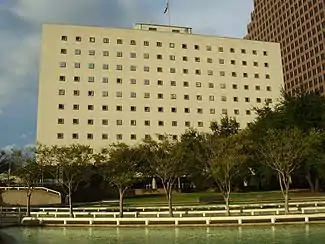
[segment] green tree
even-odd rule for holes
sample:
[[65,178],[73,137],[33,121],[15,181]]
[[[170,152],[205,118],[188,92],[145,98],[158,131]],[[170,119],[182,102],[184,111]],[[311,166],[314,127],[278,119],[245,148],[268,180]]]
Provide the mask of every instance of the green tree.
[[111,145],[108,149],[103,151],[95,156],[96,165],[98,169],[98,173],[103,177],[103,179],[113,186],[118,188],[119,196],[119,207],[120,217],[123,217],[123,207],[124,195],[127,189],[133,186],[133,184],[139,181],[142,175],[139,171],[140,171],[140,165],[142,161],[142,155],[140,151],[137,147],[132,147],[122,143]]
[[142,146],[142,149],[145,153],[148,164],[148,170],[149,174],[154,177],[159,178],[163,186],[166,196],[168,202],[169,210],[169,215],[173,216],[172,198],[172,194],[174,185],[178,178],[183,176],[186,172],[186,167],[183,160],[184,156],[184,152],[181,150],[182,148],[179,142],[175,140],[170,139],[169,135],[165,135],[160,141],[146,140]]
[[27,156],[22,154],[22,159],[21,159],[24,163],[22,167],[17,170],[13,172],[15,176],[17,176],[25,188],[27,200],[26,208],[27,210],[27,214],[26,212],[27,217],[30,217],[30,206],[32,194],[34,192],[35,188],[38,184],[41,176],[41,171],[39,166],[36,162],[34,157],[25,157]]
[[[87,181],[92,174],[91,168],[93,161],[93,150],[88,146],[78,144],[74,144],[69,146],[53,146],[50,148],[53,161],[47,163],[50,163],[50,166],[55,167],[59,170],[60,176],[59,184],[61,185],[66,192],[68,197],[69,207],[70,216],[73,217],[72,195],[77,189],[79,184],[83,181]],[[41,157],[46,157],[46,155],[38,155],[42,158],[37,159],[45,162],[46,160]]]
[[220,124],[216,121],[212,121],[210,125],[210,128],[213,133],[218,135],[221,136],[227,137],[227,136],[238,133],[239,129],[239,124],[236,120],[235,118],[231,118],[227,116],[221,117]]
[[244,136],[242,132],[238,134],[230,134],[226,137],[222,136],[208,136],[205,144],[207,148],[207,152],[206,169],[207,171],[215,181],[218,187],[218,188],[224,199],[226,207],[226,214],[230,215],[229,201],[232,188],[234,183],[235,177],[240,175],[243,164],[246,162],[248,156],[246,155],[245,151]]
[[311,142],[311,136],[305,136],[303,132],[297,128],[292,129],[284,130],[268,130],[266,134],[261,141],[258,142],[257,148],[257,152],[262,162],[276,172],[282,194],[284,198],[285,206],[285,214],[289,213],[289,191],[293,173],[300,164],[308,151],[308,148],[312,147]]

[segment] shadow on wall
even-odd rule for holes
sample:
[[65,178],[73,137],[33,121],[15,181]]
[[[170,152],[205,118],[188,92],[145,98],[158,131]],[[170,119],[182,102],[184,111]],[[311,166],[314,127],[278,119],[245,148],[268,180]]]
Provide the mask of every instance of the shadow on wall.
[[[1,190],[0,201],[1,202],[5,205],[24,206],[26,205],[27,197],[26,192],[24,189],[18,188],[13,188],[9,189],[3,189]],[[46,191],[46,189],[35,189],[31,197],[31,206],[36,205],[48,205],[61,204],[61,195],[53,193],[53,192]]]

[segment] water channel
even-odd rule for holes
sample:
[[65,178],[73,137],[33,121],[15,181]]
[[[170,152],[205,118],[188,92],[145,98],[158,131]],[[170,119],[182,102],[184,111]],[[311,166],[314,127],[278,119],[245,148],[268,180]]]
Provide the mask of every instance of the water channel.
[[86,227],[52,228],[53,227],[35,228],[13,228],[3,229],[0,231],[12,236],[16,239],[16,244],[116,244],[167,244],[171,243],[178,244],[210,244],[214,243],[223,244],[264,244],[322,244],[325,240],[325,225],[314,224],[306,225],[299,224],[299,225],[256,226],[245,227],[182,227],[178,228],[168,227],[159,227],[145,228],[141,227],[135,228],[108,228],[104,227],[100,228],[94,227],[90,228]]

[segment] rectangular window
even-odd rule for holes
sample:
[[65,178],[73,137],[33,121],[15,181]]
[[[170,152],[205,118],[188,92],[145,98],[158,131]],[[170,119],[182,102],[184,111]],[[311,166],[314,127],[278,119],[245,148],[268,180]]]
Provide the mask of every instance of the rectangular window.
[[108,111],[108,106],[106,105],[102,105],[102,111]]
[[144,41],[144,46],[149,46],[149,41]]
[[88,90],[88,96],[94,96],[94,91],[90,90],[89,92]]
[[102,66],[103,70],[108,70],[109,69],[109,65],[107,64],[103,64]]
[[136,98],[136,92],[131,92],[130,95],[131,98]]
[[78,133],[73,133],[72,135],[72,139],[79,139],[79,137]]
[[210,109],[210,114],[215,114],[215,109],[213,108]]
[[136,58],[137,54],[136,56],[136,53],[132,52],[131,54],[130,52],[130,58]]
[[93,134],[89,133],[87,133],[87,139],[92,140],[93,138]]
[[95,37],[90,37],[89,40],[89,42],[94,43],[95,43]]
[[80,95],[80,91],[78,90],[74,90],[73,93],[74,96],[79,96]]
[[177,98],[177,95],[175,94],[171,94],[171,99],[173,99],[173,100]]
[[61,41],[67,41],[67,36],[61,36]]
[[130,45],[136,45],[136,41],[134,40],[130,40]]
[[90,56],[94,56],[95,54],[95,50],[89,50],[88,53]]
[[144,85],[150,85],[150,81],[147,79],[144,80]]
[[162,42],[158,42],[156,43],[157,47],[162,47]]
[[116,107],[116,111],[122,111],[123,109],[124,108],[120,105],[117,105]]
[[58,118],[58,124],[64,124],[64,119],[62,118]]
[[108,77],[102,77],[102,83],[108,83]]
[[196,96],[198,101],[202,101],[202,95],[198,95]]
[[130,137],[131,140],[136,140],[137,138],[136,134],[131,134]]
[[106,119],[102,119],[102,125],[108,125],[108,120]]
[[93,63],[89,63],[88,66],[89,69],[94,69],[95,68],[95,64]]
[[63,89],[59,89],[59,90],[58,94],[61,95],[65,95],[65,90]]
[[116,119],[116,125],[121,126],[123,124],[122,120],[118,119],[117,121]]
[[108,140],[108,134],[102,134],[102,140]]
[[117,134],[116,136],[116,140],[119,140],[117,141],[122,140],[123,136],[122,138],[122,134]]
[[57,139],[64,139],[64,134],[62,133],[57,133]]
[[102,96],[104,97],[108,97],[108,91],[102,91]]
[[66,66],[66,62],[60,62],[59,64],[61,68],[65,68]]
[[144,111],[146,112],[150,112],[150,107],[144,107]]
[[149,72],[149,67],[148,66],[144,66],[144,72]]
[[117,39],[117,44],[123,44],[123,40],[121,39]]
[[130,84],[136,84],[136,79],[132,78],[130,80]]
[[226,84],[225,83],[221,83],[220,86],[221,89],[226,89]]
[[170,81],[170,85],[172,86],[176,86],[176,81]]
[[136,106],[131,106],[130,109],[130,111],[135,112],[136,112]]
[[95,79],[93,76],[89,76],[91,77],[88,77],[88,82],[94,82],[94,78]]
[[79,105],[77,104],[73,104],[73,110],[79,110]]
[[61,54],[67,54],[67,49],[61,49],[60,53],[61,51]]
[[177,121],[172,121],[172,126],[175,127],[177,126]]
[[117,84],[122,84],[122,78],[117,78],[116,81]]
[[122,92],[121,91],[117,91],[116,93],[116,97],[117,97],[121,98],[122,96]]
[[81,55],[81,50],[79,49],[75,49],[75,55]]
[[88,105],[88,110],[94,110],[94,105]]
[[87,123],[89,124],[87,125],[93,125],[94,123],[93,119],[88,119]]
[[59,76],[59,81],[66,81],[66,77],[64,76]]
[[190,121],[185,121],[185,123],[184,123],[186,127],[190,127],[191,125]]
[[103,43],[109,43],[109,38],[103,38]]
[[136,67],[137,68],[135,65],[131,65],[130,67],[130,71],[136,71]]
[[120,70],[119,71],[123,70],[123,66],[121,65],[117,65],[116,68],[116,70]]
[[72,124],[77,125],[79,124],[79,119],[72,119]]
[[121,51],[117,51],[117,57],[123,57],[123,53]]
[[130,123],[131,126],[136,126],[136,120],[131,120]]

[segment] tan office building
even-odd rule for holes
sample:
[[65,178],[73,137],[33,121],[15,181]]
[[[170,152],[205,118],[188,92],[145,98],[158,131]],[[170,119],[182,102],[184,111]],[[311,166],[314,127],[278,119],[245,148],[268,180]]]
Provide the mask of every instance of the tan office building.
[[120,29],[82,26],[54,25],[43,25],[42,47],[39,86],[37,141],[48,145],[80,143],[90,145],[96,149],[118,141],[133,144],[146,137],[167,134],[173,135],[175,139],[188,128],[193,127],[201,131],[209,131],[210,122],[219,119],[226,114],[231,117],[235,117],[242,127],[253,121],[255,116],[251,109],[257,106],[262,106],[266,101],[274,104],[280,96],[280,90],[283,83],[283,78],[279,44],[193,34],[191,28],[145,24],[136,24],[133,29]]
[[299,90],[308,91],[313,91],[317,93],[325,94],[324,88],[325,84],[325,0],[254,0],[254,10],[251,15],[251,22],[248,26],[248,33],[245,39],[277,42],[281,44],[281,48],[285,86],[286,91],[290,94],[295,95]]

